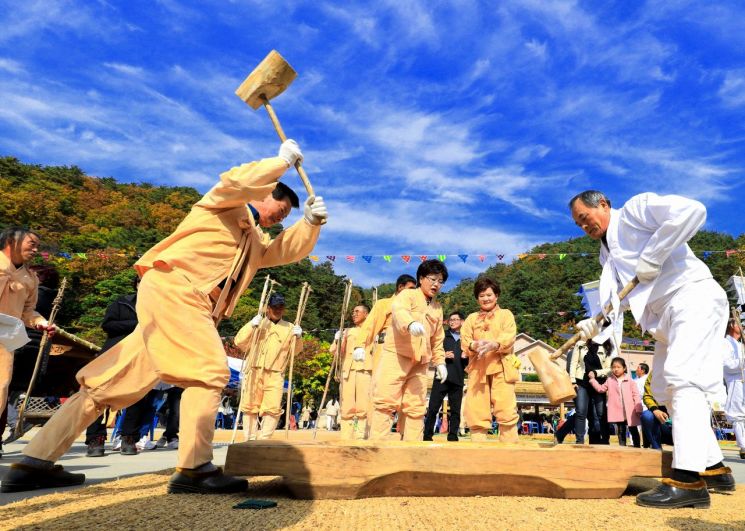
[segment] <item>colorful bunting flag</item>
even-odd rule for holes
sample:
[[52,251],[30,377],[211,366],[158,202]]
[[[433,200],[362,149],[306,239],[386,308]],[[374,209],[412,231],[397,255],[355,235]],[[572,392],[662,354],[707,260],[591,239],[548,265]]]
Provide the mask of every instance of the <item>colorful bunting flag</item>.
[[82,259],[87,259],[87,254],[85,253],[75,253],[75,256]]
[[566,253],[560,253],[559,256],[559,260],[563,260],[567,255]]
[[497,254],[497,257],[499,261],[502,261],[505,255],[503,254]]
[[391,262],[391,255],[384,255],[383,257],[384,261],[385,261],[389,263]]
[[441,254],[439,255],[437,255],[438,260],[442,262],[445,262],[447,255]]
[[315,262],[319,261],[319,256],[315,255],[310,255],[310,259]]
[[517,256],[518,260],[522,260],[527,256],[529,255],[522,253],[524,254],[518,254]]
[[410,262],[411,258],[411,256],[409,255],[403,255],[401,257],[404,262],[408,264]]
[[422,261],[423,262],[427,260],[427,255],[421,255],[420,257],[419,255],[420,261]]
[[486,256],[484,255],[479,255],[479,259],[482,264],[485,260]]
[[728,258],[737,252],[736,250],[732,249],[725,251],[726,257]]
[[469,255],[461,254],[460,253],[459,258],[464,262],[462,263],[466,263],[468,256]]
[[334,262],[335,262],[336,256],[334,255],[327,255],[326,258],[331,261]]
[[369,255],[363,255],[362,257],[367,263],[371,263],[373,256]]
[[346,258],[346,260],[350,263],[354,263],[355,261],[355,256],[351,255],[347,255]]
[[706,260],[710,257],[712,253],[709,251],[704,251],[703,254],[703,259]]
[[542,260],[546,258],[546,254],[545,253],[541,253],[537,255],[540,260]]

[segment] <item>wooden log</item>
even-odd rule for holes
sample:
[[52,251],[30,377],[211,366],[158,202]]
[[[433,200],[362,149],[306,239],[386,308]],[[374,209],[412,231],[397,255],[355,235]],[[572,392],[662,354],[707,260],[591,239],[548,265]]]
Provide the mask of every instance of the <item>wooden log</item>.
[[622,495],[632,476],[659,477],[670,471],[671,453],[627,447],[557,445],[536,443],[502,444],[494,442],[480,443],[461,442],[456,443],[358,441],[299,441],[263,440],[231,445],[228,449],[225,470],[228,474],[246,476],[282,476],[286,485],[295,497],[303,499],[357,499],[371,497],[412,496],[535,496],[555,498],[614,498]]

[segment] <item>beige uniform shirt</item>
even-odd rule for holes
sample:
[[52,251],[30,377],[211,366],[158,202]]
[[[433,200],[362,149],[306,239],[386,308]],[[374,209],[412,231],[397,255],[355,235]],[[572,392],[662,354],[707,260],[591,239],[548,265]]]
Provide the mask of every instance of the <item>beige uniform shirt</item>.
[[[292,332],[293,324],[283,320],[274,323],[265,317],[257,328],[248,323],[243,326],[235,337],[233,342],[243,351],[249,348],[254,334],[258,334],[256,340],[258,344],[258,354],[252,367],[275,371],[283,371],[288,363],[292,341]],[[296,354],[303,350],[303,342],[302,338],[296,338],[294,352]]]
[[[480,312],[474,312],[467,317],[461,329],[461,345],[463,352],[469,356],[469,362],[466,371],[481,378],[504,371],[506,381],[515,381],[520,375],[512,360],[512,351],[516,335],[516,323],[511,310],[497,308],[491,312],[484,314]],[[472,341],[485,340],[500,342],[501,347],[499,352],[490,354],[478,359],[476,351],[472,351],[469,347]]]
[[[277,180],[288,168],[283,159],[276,157],[237,166],[222,174],[218,183],[193,206],[190,212],[173,233],[146,252],[134,265],[140,276],[160,262],[179,270],[206,297],[211,297],[214,304],[213,316],[216,321],[231,315],[241,294],[245,291],[258,269],[282,265],[298,261],[307,256],[314,247],[320,232],[320,226],[312,225],[303,218],[281,233],[273,240],[256,225],[247,205],[249,201],[263,199],[275,189]],[[218,286],[223,280],[227,281],[222,291]]]
[[359,371],[372,371],[373,365],[372,357],[369,352],[366,352],[364,361],[353,361],[353,352],[359,342],[359,337],[363,332],[363,327],[354,327],[349,329],[345,330],[344,337],[342,341],[342,367],[343,375],[346,379],[350,370]]
[[[445,357],[443,345],[444,335],[442,306],[435,300],[428,302],[421,289],[409,289],[403,291],[394,298],[392,306],[392,324],[385,338],[384,347],[385,351],[394,351],[400,356],[406,357],[425,364],[431,361],[436,365],[444,363]],[[425,331],[424,335],[417,337],[410,334],[407,327],[415,320],[424,326]]]
[[378,301],[373,307],[369,314],[362,325],[360,331],[355,338],[355,347],[369,348],[372,344],[376,342],[379,335],[384,332],[390,327],[392,320],[392,306],[395,295]]
[[22,320],[26,326],[33,328],[39,323],[47,320],[35,310],[38,296],[38,277],[24,265],[17,269],[4,253],[0,252],[0,312]]

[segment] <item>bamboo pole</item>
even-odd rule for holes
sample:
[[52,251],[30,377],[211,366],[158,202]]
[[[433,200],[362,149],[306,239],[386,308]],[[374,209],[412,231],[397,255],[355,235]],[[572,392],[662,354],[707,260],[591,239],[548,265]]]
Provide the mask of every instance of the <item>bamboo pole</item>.
[[[14,430],[14,438],[17,439],[23,435],[23,423],[25,411],[29,402],[33,388],[37,379],[44,351],[47,345],[49,337],[49,333],[46,329],[42,336],[34,368],[24,400],[18,412],[18,416]],[[55,297],[48,321],[48,325],[53,325],[61,305],[65,290],[67,286],[67,278],[64,277]]]
[[[340,335],[338,340],[336,343],[336,347],[325,385],[324,391],[321,402],[319,405],[319,414],[325,403],[332,375],[335,369],[338,365],[341,354],[341,347],[343,340],[345,319],[351,297],[352,287],[352,279],[347,279],[345,287],[345,291],[342,304],[339,329]],[[317,434],[318,422],[315,423],[313,434],[313,438],[315,439]]]
[[[290,356],[288,376],[288,383],[285,422],[285,438],[289,439],[290,419],[292,404],[292,381],[294,365],[295,347],[297,337],[292,333],[290,343]],[[312,289],[308,282],[304,282],[301,290],[295,322],[295,326],[300,326],[304,315],[307,302]]]

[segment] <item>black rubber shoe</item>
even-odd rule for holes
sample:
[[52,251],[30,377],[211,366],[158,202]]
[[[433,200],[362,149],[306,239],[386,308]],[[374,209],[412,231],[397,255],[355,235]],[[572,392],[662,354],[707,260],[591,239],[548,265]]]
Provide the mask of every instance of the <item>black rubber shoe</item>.
[[447,441],[454,442],[458,442],[459,440],[458,435],[448,434],[447,439]]
[[190,469],[178,469],[171,478],[168,485],[168,493],[173,494],[195,493],[202,494],[223,494],[243,492],[248,489],[248,481],[246,480],[223,474],[222,468],[218,467],[216,470],[209,472],[195,472]]
[[56,465],[51,468],[47,469],[33,467],[19,463],[11,464],[10,469],[3,478],[0,488],[0,492],[6,493],[51,488],[55,488],[79,485],[83,484],[85,480],[85,475],[66,472],[61,465]]
[[137,455],[138,451],[136,445],[136,438],[133,436],[123,436],[122,438],[120,451],[122,455]]
[[664,478],[661,484],[654,489],[638,494],[635,502],[640,506],[656,508],[682,508],[686,507],[701,508],[710,508],[710,496],[706,486],[706,482],[702,480],[691,483],[685,483],[673,480],[668,478]]
[[86,453],[87,457],[103,457],[105,454],[105,450],[104,446],[105,442],[105,436],[96,436],[87,446],[87,451]]
[[739,455],[741,459],[745,459],[745,450],[740,450],[739,453]]
[[729,467],[721,467],[716,469],[700,472],[701,479],[705,481],[707,489],[711,492],[732,492],[736,490],[736,483]]

